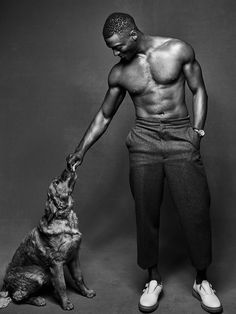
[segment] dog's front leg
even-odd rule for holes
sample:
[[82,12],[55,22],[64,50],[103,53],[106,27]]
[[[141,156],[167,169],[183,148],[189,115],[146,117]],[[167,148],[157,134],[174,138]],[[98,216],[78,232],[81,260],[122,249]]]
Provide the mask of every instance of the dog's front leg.
[[80,265],[79,254],[79,250],[77,251],[73,259],[68,263],[68,267],[71,275],[75,283],[76,287],[78,290],[82,295],[87,297],[90,298],[94,297],[96,295],[95,291],[90,289],[86,286],[84,282]]
[[66,289],[65,279],[64,274],[63,263],[59,262],[53,262],[53,263],[50,268],[51,276],[52,276],[51,280],[53,285],[56,296],[58,298],[61,305],[64,310],[72,310],[74,307],[72,303],[70,301],[67,296]]

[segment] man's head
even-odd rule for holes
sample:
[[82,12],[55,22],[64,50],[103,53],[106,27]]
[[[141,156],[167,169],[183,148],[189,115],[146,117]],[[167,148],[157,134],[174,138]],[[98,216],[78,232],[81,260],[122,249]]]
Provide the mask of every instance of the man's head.
[[138,30],[138,29],[133,18],[129,15],[124,13],[111,13],[113,14],[109,15],[105,22],[103,29],[103,35],[105,40],[110,37],[114,34],[118,34],[121,35],[125,33],[129,33],[133,30]]
[[140,32],[135,23],[134,19],[130,15],[123,13],[111,13],[106,20],[103,29],[103,35],[106,42],[107,46],[113,50],[114,55],[122,58],[127,60],[131,59],[133,55],[137,52],[137,39]]

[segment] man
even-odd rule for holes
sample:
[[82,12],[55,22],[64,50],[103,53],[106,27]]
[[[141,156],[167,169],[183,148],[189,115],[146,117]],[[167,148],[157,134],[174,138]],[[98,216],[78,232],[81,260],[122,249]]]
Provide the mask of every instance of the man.
[[[193,293],[201,302],[202,307],[207,311],[214,313],[222,312],[222,306],[206,276],[206,271],[211,261],[211,230],[209,214],[210,198],[206,176],[200,153],[200,141],[205,133],[203,129],[207,113],[207,95],[199,63],[196,60],[192,47],[186,43],[177,39],[145,35],[138,29],[132,17],[123,13],[113,13],[107,19],[104,25],[103,34],[107,46],[113,50],[114,55],[120,57],[120,61],[112,68],[108,78],[109,87],[101,107],[80,142],[74,153],[67,157],[68,167],[76,167],[81,164],[86,152],[105,131],[123,100],[127,90],[130,95],[134,104],[136,116],[136,124],[128,135],[126,142],[129,151],[130,163],[130,185],[135,202],[137,229],[138,265],[144,269],[148,269],[149,278],[139,302],[139,309],[144,312],[152,312],[157,308],[159,296],[163,288],[162,280],[158,268],[158,253],[159,215],[162,198],[164,178],[168,181],[169,188],[178,211],[187,241],[191,261],[196,270],[196,279],[193,286]],[[185,101],[185,81],[193,94],[193,121],[191,125]]]

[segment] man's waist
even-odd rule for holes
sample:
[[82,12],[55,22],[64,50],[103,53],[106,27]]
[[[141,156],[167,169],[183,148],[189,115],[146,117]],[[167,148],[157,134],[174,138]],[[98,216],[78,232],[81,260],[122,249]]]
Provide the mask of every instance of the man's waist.
[[159,116],[157,117],[142,117],[136,116],[136,120],[135,122],[136,126],[145,127],[151,126],[156,127],[158,127],[162,125],[166,127],[174,127],[189,126],[190,124],[190,116],[188,115],[183,117],[179,117],[173,118],[174,117],[168,118]]

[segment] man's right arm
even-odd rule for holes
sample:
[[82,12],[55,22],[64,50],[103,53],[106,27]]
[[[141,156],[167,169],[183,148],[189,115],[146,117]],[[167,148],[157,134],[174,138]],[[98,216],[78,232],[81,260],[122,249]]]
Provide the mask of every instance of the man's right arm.
[[109,75],[108,82],[109,87],[102,104],[99,110],[92,121],[85,133],[80,142],[76,148],[74,153],[69,155],[67,159],[68,168],[73,168],[81,164],[84,156],[87,151],[101,136],[107,128],[113,117],[123,100],[126,92],[123,88],[119,86],[118,82],[118,78],[119,74],[115,67],[114,67]]

